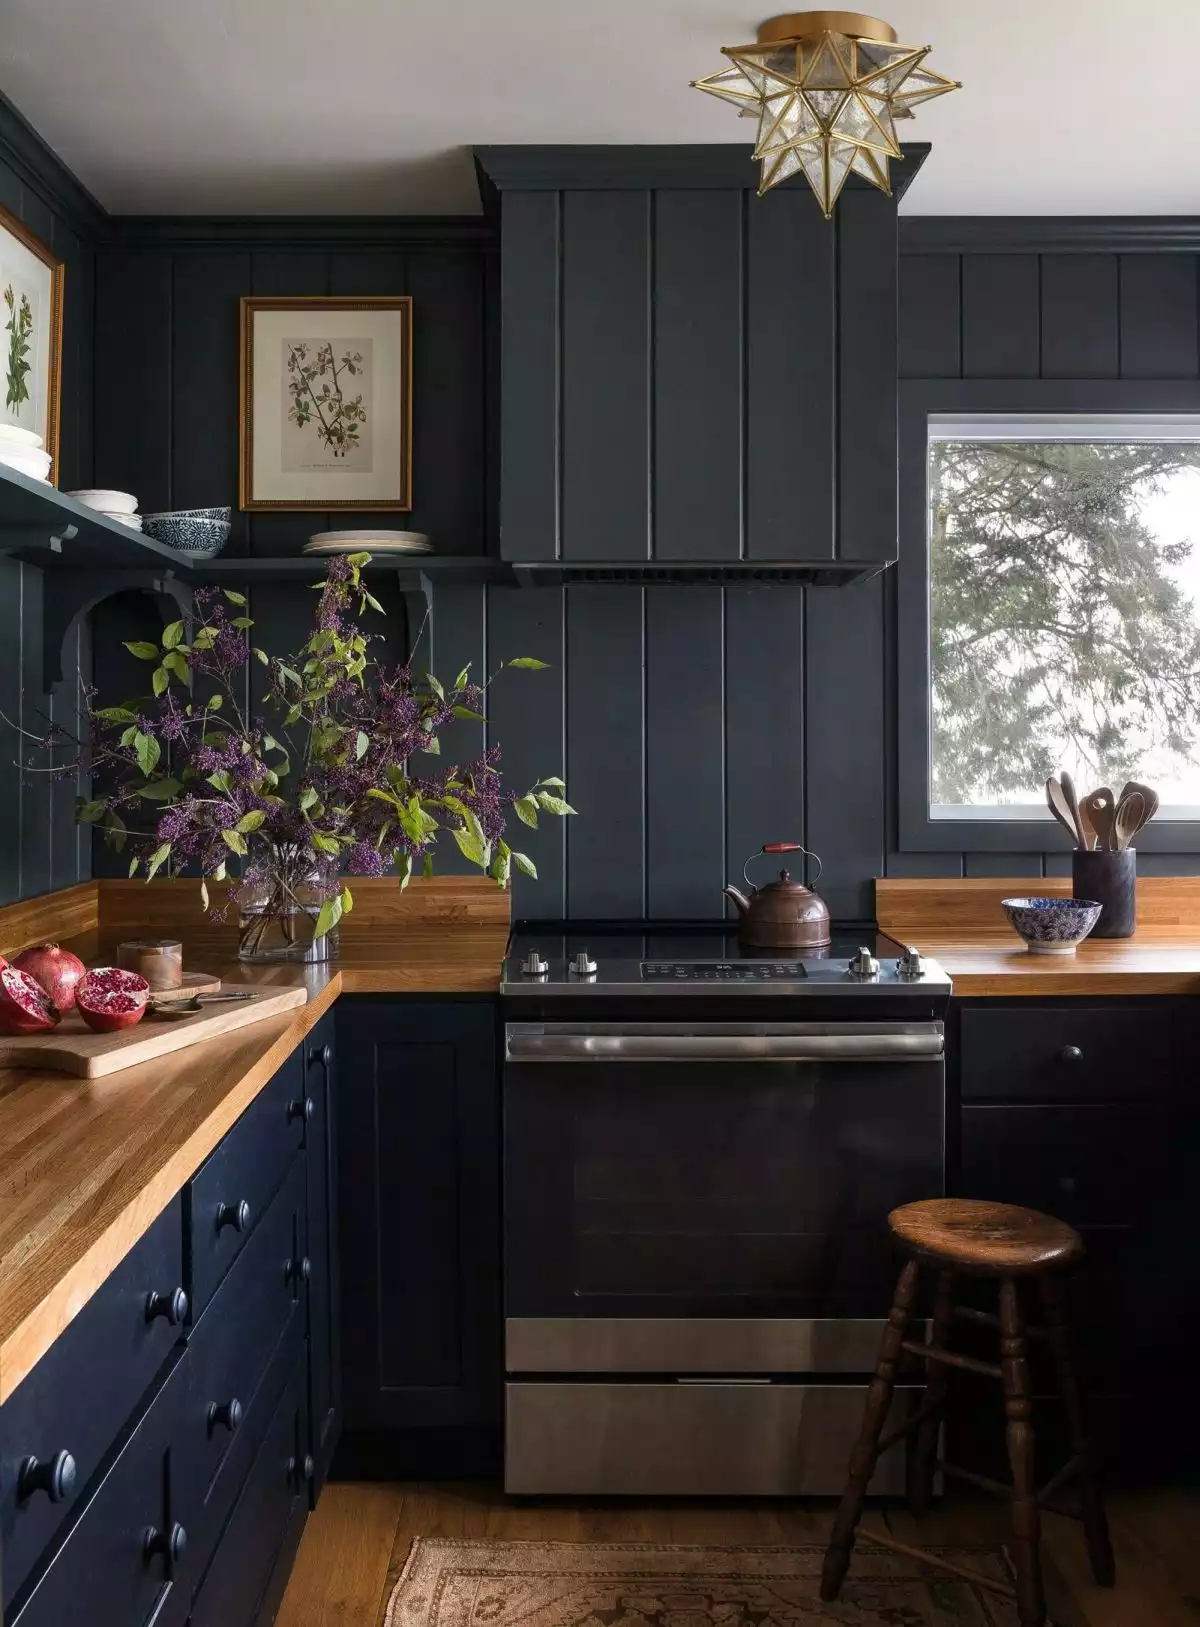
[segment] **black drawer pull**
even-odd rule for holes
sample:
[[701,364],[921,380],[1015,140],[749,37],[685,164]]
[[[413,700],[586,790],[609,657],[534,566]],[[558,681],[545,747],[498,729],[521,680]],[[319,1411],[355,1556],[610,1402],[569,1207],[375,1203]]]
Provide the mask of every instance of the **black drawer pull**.
[[156,1557],[162,1557],[170,1561],[172,1565],[177,1564],[182,1558],[186,1550],[187,1536],[184,1527],[175,1521],[167,1534],[154,1527],[146,1528],[143,1538],[143,1554],[147,1562]]
[[158,1318],[163,1318],[173,1327],[181,1325],[186,1319],[189,1306],[188,1296],[182,1287],[177,1287],[168,1294],[163,1294],[153,1291],[147,1294],[145,1302],[145,1319],[148,1324]]
[[289,1481],[295,1481],[302,1478],[305,1482],[311,1482],[315,1473],[315,1463],[311,1454],[306,1454],[300,1461],[294,1456],[290,1457],[287,1464],[287,1474]]
[[250,1221],[250,1206],[247,1200],[243,1199],[236,1204],[220,1203],[217,1210],[216,1225],[218,1233],[228,1225],[240,1234],[246,1230]]
[[302,1119],[306,1123],[312,1120],[315,1110],[315,1105],[312,1097],[306,1097],[302,1099],[294,1099],[288,1103],[287,1112],[287,1120],[289,1124],[298,1119]]
[[73,1457],[67,1450],[61,1450],[52,1458],[43,1462],[32,1456],[25,1457],[19,1466],[17,1490],[18,1501],[23,1503],[39,1491],[44,1491],[52,1504],[60,1503],[72,1494],[76,1479],[76,1465]]
[[308,1064],[312,1066],[320,1062],[327,1072],[333,1062],[333,1048],[331,1044],[327,1043],[320,1048],[311,1048],[308,1053]]
[[223,1427],[231,1434],[236,1432],[243,1420],[243,1408],[240,1400],[234,1398],[223,1404],[214,1402],[209,1405],[207,1413],[207,1423],[210,1437],[217,1427]]
[[297,1260],[289,1260],[285,1267],[285,1276],[288,1281],[294,1284],[301,1282],[309,1282],[311,1278],[312,1268],[310,1257],[305,1256]]
[[1081,1048],[1075,1045],[1068,1045],[1062,1048],[1060,1055],[1061,1060],[1066,1063],[1078,1063],[1083,1061],[1083,1053]]

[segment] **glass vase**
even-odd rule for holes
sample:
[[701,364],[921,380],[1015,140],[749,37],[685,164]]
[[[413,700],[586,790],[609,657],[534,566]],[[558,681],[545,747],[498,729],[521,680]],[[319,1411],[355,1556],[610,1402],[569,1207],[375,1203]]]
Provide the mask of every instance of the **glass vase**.
[[338,890],[337,868],[321,861],[312,850],[297,844],[273,844],[251,861],[237,890],[239,917],[239,960],[259,963],[297,962],[317,964],[337,958],[340,938],[336,926],[318,938],[314,935],[321,908]]

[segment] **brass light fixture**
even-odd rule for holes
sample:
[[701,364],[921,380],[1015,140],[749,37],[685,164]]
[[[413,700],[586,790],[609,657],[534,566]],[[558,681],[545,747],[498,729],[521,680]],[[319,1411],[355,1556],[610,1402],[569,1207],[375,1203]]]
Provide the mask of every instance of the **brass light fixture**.
[[848,176],[855,172],[890,196],[889,162],[904,155],[895,133],[895,120],[913,117],[914,106],[961,86],[923,66],[930,47],[904,47],[889,24],[862,14],[837,11],[814,11],[777,16],[760,25],[756,43],[721,48],[733,65],[692,85],[736,105],[742,115],[759,121],[754,157],[761,162],[759,196],[797,172],[805,175],[828,220]]

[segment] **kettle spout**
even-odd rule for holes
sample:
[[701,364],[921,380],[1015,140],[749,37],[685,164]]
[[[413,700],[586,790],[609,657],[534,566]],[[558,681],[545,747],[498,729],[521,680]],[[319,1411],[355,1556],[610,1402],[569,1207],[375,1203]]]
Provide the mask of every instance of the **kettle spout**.
[[728,885],[723,888],[724,895],[732,900],[737,909],[740,918],[744,918],[750,910],[750,902],[736,886]]

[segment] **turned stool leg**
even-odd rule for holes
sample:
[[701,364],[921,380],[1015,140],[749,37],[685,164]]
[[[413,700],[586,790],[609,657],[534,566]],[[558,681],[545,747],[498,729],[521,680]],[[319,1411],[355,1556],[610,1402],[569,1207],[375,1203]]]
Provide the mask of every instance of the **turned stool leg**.
[[[927,1375],[924,1403],[932,1412],[918,1427],[916,1442],[911,1449],[912,1458],[909,1481],[909,1501],[914,1514],[920,1516],[926,1512],[932,1489],[941,1413],[945,1406],[949,1371],[944,1363],[926,1360]],[[931,1344],[944,1349],[949,1345],[954,1313],[954,1275],[950,1270],[939,1272],[930,1331]]]
[[1031,1391],[1027,1359],[1025,1329],[1015,1280],[1005,1277],[1000,1281],[999,1308],[1007,1446],[1013,1482],[1012,1517],[1012,1543],[1019,1619],[1024,1627],[1044,1627],[1045,1609],[1039,1552],[1040,1522],[1036,1493]]
[[1057,1372],[1058,1383],[1068,1427],[1070,1450],[1078,1462],[1077,1479],[1086,1544],[1094,1577],[1099,1585],[1110,1587],[1115,1583],[1115,1564],[1099,1482],[1094,1444],[1086,1427],[1077,1370],[1073,1359],[1062,1286],[1057,1278],[1047,1274],[1039,1278],[1047,1340]]
[[820,1596],[826,1603],[836,1598],[847,1572],[866,1489],[873,1474],[878,1456],[878,1445],[892,1401],[897,1362],[918,1283],[919,1269],[916,1260],[907,1261],[900,1275],[873,1378],[868,1393],[860,1434],[850,1460],[848,1481],[838,1509],[823,1565]]

